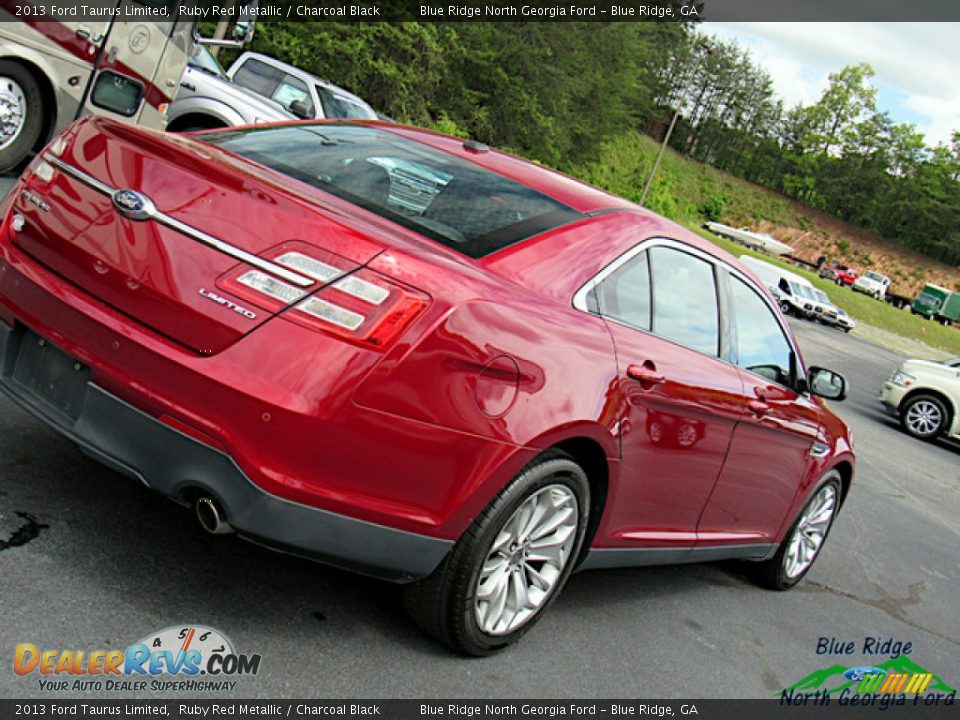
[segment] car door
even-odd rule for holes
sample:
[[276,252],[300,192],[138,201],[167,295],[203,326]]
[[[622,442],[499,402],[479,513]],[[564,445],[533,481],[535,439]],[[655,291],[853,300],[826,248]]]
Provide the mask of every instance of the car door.
[[809,394],[799,391],[804,373],[797,353],[771,303],[753,284],[736,272],[729,275],[731,319],[736,361],[743,382],[744,400],[750,411],[735,430],[725,464],[699,524],[700,545],[714,545],[732,543],[772,543],[811,465],[811,457],[829,450],[823,443],[819,405]]
[[746,413],[738,368],[719,359],[726,342],[721,332],[720,305],[713,263],[709,257],[677,242],[653,241],[603,272],[587,301],[605,318],[615,345],[618,369],[617,388],[620,399],[620,435],[622,459],[620,477],[607,510],[601,535],[610,538],[620,547],[689,548],[695,544],[697,522],[720,472],[735,425]]
[[[164,108],[175,96],[184,67],[186,49],[179,46],[181,38],[175,34],[176,24],[174,20],[145,19],[137,22],[114,21],[104,37],[102,47],[96,59],[95,73],[82,111],[124,120],[149,127],[161,128],[165,125]],[[115,7],[119,18],[142,9],[140,0],[120,0]]]

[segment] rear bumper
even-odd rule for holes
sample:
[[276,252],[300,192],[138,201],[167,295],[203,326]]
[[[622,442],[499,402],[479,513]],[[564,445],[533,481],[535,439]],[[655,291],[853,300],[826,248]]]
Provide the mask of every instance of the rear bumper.
[[268,493],[254,484],[230,456],[180,432],[115,396],[88,380],[81,405],[74,418],[59,413],[12,378],[12,367],[24,336],[0,321],[0,391],[36,417],[78,444],[85,452],[118,471],[132,477],[164,495],[179,499],[185,490],[206,492],[223,507],[228,522],[245,538],[357,572],[396,582],[408,582],[428,576],[453,546],[452,541],[388,527],[293,502]]

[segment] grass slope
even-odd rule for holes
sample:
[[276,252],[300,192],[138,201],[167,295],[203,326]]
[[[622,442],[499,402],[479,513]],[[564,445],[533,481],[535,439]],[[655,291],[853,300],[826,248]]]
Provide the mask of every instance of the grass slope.
[[[747,225],[769,231],[769,227],[793,229],[811,236],[830,237],[836,234],[836,221],[828,225],[819,214],[790,199],[669,150],[665,154],[645,204],[652,210],[680,222],[737,256],[748,253],[769,261],[779,262],[704,231],[699,227],[708,215],[733,225]],[[820,278],[815,273],[784,266],[810,279],[813,284],[826,292],[833,302],[845,310],[862,326],[854,334],[870,337],[870,327],[931,346],[949,354],[960,355],[960,332],[954,327],[945,327]],[[577,170],[576,174],[589,182],[638,203],[643,186],[657,151],[657,145],[649,137],[633,133],[616,139],[607,144],[599,160],[591,165]],[[893,253],[900,255],[901,275],[914,272],[917,260],[911,252]],[[854,245],[852,252],[865,256],[867,251],[856,247],[860,239],[853,228],[852,236],[839,239],[838,243]],[[912,354],[908,343],[902,351]],[[921,346],[914,353],[924,354]]]

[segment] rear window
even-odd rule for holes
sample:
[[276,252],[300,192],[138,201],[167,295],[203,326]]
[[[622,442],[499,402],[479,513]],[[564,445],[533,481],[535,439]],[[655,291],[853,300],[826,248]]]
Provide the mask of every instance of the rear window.
[[476,259],[526,238],[584,217],[581,213],[526,186],[461,159],[379,129],[345,124],[324,124],[230,130],[197,137],[205,141],[318,188],[411,229]]

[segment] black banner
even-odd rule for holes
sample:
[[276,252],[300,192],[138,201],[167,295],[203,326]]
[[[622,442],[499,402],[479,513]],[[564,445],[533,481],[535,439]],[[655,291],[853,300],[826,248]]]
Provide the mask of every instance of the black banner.
[[[352,22],[380,21],[481,22],[527,21],[548,22],[638,22],[661,21],[690,22],[717,21],[883,21],[935,22],[960,21],[960,3],[955,0],[846,0],[669,0],[526,0],[478,2],[465,0],[451,2],[394,0],[261,0],[251,14],[260,21],[329,21]],[[182,0],[150,0],[120,3],[115,0],[0,0],[0,6],[7,14],[0,13],[0,22],[25,21],[72,21],[106,19],[129,21],[188,19],[213,21],[238,17],[245,0]]]
[[427,718],[442,718],[446,720],[555,720],[559,718],[693,718],[697,720],[767,720],[779,718],[828,720],[832,718],[937,718],[956,717],[955,694],[935,698],[929,697],[839,695],[825,699],[812,692],[809,697],[795,695],[790,702],[776,699],[764,700],[389,700],[178,700],[0,700],[0,718],[170,718],[174,719],[221,718],[388,718],[392,720],[423,720]]

